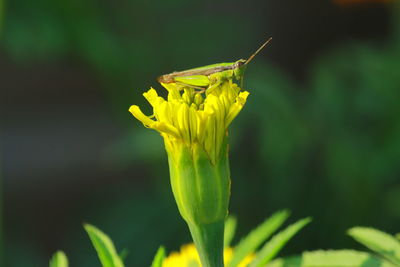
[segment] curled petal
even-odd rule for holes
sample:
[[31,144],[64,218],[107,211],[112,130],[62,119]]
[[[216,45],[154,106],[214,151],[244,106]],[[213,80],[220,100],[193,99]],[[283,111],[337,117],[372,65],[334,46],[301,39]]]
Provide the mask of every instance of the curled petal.
[[231,106],[227,116],[225,122],[226,127],[228,127],[233,120],[238,114],[241,110],[246,102],[246,100],[249,94],[249,92],[245,91],[243,92],[241,92],[237,98],[235,103]]
[[142,122],[146,127],[151,128],[160,132],[168,134],[178,138],[180,137],[179,132],[175,127],[168,123],[155,121],[151,119],[143,113],[137,105],[132,105],[129,110],[135,118]]
[[146,127],[148,127],[152,128],[151,125],[153,125],[155,121],[154,121],[144,114],[141,110],[137,105],[132,105],[129,109],[129,110],[135,118],[142,122]]

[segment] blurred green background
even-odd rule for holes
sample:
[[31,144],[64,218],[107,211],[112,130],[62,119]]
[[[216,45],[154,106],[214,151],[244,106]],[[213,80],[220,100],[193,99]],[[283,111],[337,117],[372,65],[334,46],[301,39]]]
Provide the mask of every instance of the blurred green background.
[[238,236],[243,235],[274,211],[283,208],[292,209],[294,219],[312,215],[314,222],[290,243],[281,256],[318,248],[362,248],[345,235],[345,230],[354,225],[372,226],[393,233],[399,231],[400,209],[400,9],[398,3],[387,4],[375,3],[340,6],[329,0],[207,1],[188,0],[152,1],[124,0],[115,1],[95,0],[11,0],[0,3],[0,28],[1,148],[3,196],[4,267],[46,266],[51,254],[58,249],[65,250],[73,266],[98,266],[96,255],[82,227],[83,222],[93,223],[112,237],[118,249],[128,248],[127,266],[148,266],[158,246],[163,243],[170,252],[190,240],[190,235],[178,213],[170,188],[167,161],[161,138],[157,133],[146,129],[127,112],[130,104],[140,104],[150,114],[150,108],[141,95],[151,86],[161,90],[155,78],[163,73],[247,57],[269,36],[275,39],[248,67],[244,83],[251,93],[246,107],[231,127],[232,198],[230,210],[239,220]]

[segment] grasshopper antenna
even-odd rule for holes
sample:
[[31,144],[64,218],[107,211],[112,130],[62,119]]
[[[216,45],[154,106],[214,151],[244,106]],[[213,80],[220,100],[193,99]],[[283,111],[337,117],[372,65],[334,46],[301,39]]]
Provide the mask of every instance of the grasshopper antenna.
[[246,61],[245,64],[246,65],[261,51],[272,39],[272,37],[271,37],[261,45]]

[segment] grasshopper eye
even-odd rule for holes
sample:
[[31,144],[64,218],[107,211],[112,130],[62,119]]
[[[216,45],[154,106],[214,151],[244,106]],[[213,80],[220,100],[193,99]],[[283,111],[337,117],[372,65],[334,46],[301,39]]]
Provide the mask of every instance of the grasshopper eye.
[[235,64],[235,68],[239,68],[244,65],[246,64],[246,60],[238,60]]

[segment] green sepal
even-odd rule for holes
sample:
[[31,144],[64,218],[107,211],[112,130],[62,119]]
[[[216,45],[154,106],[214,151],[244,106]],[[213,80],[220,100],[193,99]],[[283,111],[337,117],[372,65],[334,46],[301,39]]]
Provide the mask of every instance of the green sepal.
[[188,224],[192,237],[200,256],[203,267],[223,267],[224,223],[228,213],[228,209],[230,194],[230,175],[228,157],[228,147],[226,137],[221,146],[221,150],[214,153],[218,156],[216,161],[212,163],[211,158],[199,144],[193,143],[190,147],[182,143],[178,148],[177,143],[172,151],[167,149],[169,162],[171,183],[172,189],[180,214]]
[[228,146],[225,139],[220,152],[218,159],[214,165],[205,151],[199,144],[195,143],[189,147],[183,144],[177,149],[172,152],[168,151],[169,166],[172,190],[179,210],[181,215],[185,221],[194,225],[210,224],[221,221],[224,221],[228,213],[228,209],[230,193],[230,174],[227,149]]

